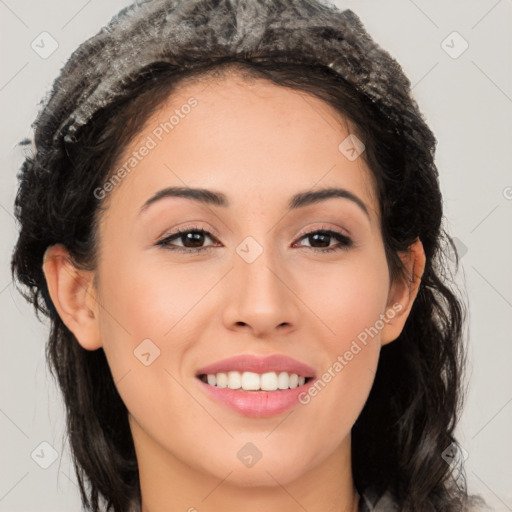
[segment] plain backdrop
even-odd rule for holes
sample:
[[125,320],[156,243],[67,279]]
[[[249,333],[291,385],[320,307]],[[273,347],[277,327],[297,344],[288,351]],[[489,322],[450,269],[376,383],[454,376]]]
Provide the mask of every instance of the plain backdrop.
[[[512,71],[511,66],[512,0],[389,0],[355,0],[332,2],[341,8],[350,8],[358,15],[371,35],[398,60],[413,85],[413,92],[438,140],[437,159],[443,195],[447,231],[454,237],[462,257],[459,280],[467,289],[470,307],[469,340],[469,387],[465,408],[457,435],[467,454],[466,465],[469,489],[484,496],[494,511],[512,511],[512,265]],[[130,3],[125,0],[76,0],[58,1],[0,0],[0,107],[1,111],[0,144],[0,227],[1,231],[0,274],[0,386],[0,512],[81,511],[78,489],[65,442],[63,408],[60,393],[46,367],[43,348],[48,335],[48,324],[41,323],[10,282],[10,258],[18,233],[12,210],[17,186],[16,174],[24,155],[16,143],[32,135],[31,125],[40,107],[39,103],[66,61],[79,44],[95,34],[118,11]]]

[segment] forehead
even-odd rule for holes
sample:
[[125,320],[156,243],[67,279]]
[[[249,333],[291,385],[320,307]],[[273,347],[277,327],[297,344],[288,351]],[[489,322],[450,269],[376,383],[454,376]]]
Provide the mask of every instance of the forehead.
[[[288,199],[297,192],[309,188],[333,186],[344,186],[361,197],[376,216],[378,208],[375,201],[371,174],[363,158],[349,159],[342,150],[344,142],[354,129],[345,118],[325,102],[305,92],[279,86],[263,79],[247,79],[241,75],[231,74],[227,76],[186,80],[158,107],[122,154],[117,167],[125,166],[131,160],[138,159],[134,166],[109,194],[116,199],[115,204],[124,209],[125,214],[133,215],[149,196],[165,186],[185,186],[217,189],[234,200],[229,202],[240,207],[249,201],[262,207],[278,201],[283,208]],[[144,147],[150,147],[141,159],[139,154]]]

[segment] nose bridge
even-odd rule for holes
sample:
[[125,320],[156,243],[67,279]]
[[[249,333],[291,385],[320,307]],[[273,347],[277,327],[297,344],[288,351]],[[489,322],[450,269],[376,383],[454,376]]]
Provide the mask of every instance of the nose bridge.
[[271,237],[267,237],[260,242],[250,235],[240,243],[236,250],[238,257],[235,266],[237,280],[245,291],[244,296],[250,297],[254,305],[259,304],[260,309],[268,303],[268,306],[282,294],[282,285],[277,276],[282,265],[277,260],[276,250],[271,245]]
[[271,236],[267,236],[260,242],[254,237],[248,235],[236,248],[236,252],[233,271],[231,275],[228,293],[229,306],[226,321],[233,324],[246,323],[259,332],[274,328],[284,323],[294,324],[297,318],[297,306],[294,295],[289,288],[290,284],[285,284],[291,279],[285,274],[283,262],[278,252],[272,247]]

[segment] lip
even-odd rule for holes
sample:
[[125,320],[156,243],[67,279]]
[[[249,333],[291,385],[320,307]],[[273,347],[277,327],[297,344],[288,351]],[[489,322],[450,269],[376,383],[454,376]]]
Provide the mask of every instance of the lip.
[[219,388],[208,384],[197,378],[196,380],[209,397],[237,412],[247,417],[258,418],[267,418],[280,414],[289,409],[299,404],[299,395],[307,392],[308,388],[316,382],[316,379],[312,379],[303,385],[293,389],[270,391],[247,391],[235,390],[227,388]]
[[309,366],[290,357],[279,354],[275,354],[267,356],[257,356],[249,354],[243,354],[215,362],[196,371],[196,377],[205,374],[214,374],[222,372],[237,371],[242,372],[246,371],[258,373],[264,373],[273,371],[280,372],[296,373],[297,375],[311,378],[315,378],[315,371]]
[[[279,414],[299,404],[299,395],[307,391],[310,386],[315,382],[315,371],[309,366],[285,355],[275,354],[268,356],[258,356],[247,354],[243,354],[219,361],[199,369],[196,373],[196,380],[209,397],[221,404],[247,417],[260,418],[268,418]],[[226,373],[230,371],[264,373],[273,371],[293,373],[310,379],[306,383],[293,389],[269,391],[249,391],[235,390],[228,388],[219,388],[208,384],[199,379],[200,375],[216,374],[221,372]]]

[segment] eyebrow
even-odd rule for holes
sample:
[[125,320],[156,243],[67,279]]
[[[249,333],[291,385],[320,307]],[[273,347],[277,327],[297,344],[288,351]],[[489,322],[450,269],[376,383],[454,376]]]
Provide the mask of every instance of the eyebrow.
[[[139,215],[149,208],[149,206],[162,199],[168,197],[178,197],[190,199],[197,201],[203,204],[228,208],[230,203],[225,194],[220,192],[201,188],[177,187],[167,187],[157,192],[143,204],[139,212]],[[365,214],[370,219],[368,210],[364,202],[357,196],[348,190],[341,188],[327,188],[319,190],[299,192],[292,197],[288,204],[288,211],[308,206],[332,198],[342,198],[350,200],[358,206]]]

